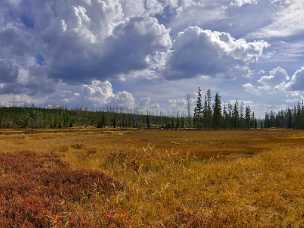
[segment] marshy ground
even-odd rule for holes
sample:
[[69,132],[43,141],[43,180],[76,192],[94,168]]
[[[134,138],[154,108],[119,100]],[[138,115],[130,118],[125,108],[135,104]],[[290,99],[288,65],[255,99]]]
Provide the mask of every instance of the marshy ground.
[[148,227],[180,227],[263,226],[272,227],[292,225],[297,226],[304,224],[304,131],[280,130],[216,131],[176,131],[154,130],[125,130],[71,129],[69,130],[43,130],[39,131],[5,130],[0,131],[0,227]]

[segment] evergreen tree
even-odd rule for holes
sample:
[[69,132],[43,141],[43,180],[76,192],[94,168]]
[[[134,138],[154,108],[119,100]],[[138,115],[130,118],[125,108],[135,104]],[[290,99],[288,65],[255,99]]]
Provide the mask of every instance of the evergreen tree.
[[196,106],[194,110],[194,126],[198,128],[202,127],[201,126],[201,122],[202,108],[202,91],[200,87],[198,88],[197,97]]
[[292,110],[290,109],[288,109],[287,114],[287,128],[292,128],[293,126],[293,122],[292,124],[293,119],[292,114]]
[[227,118],[229,128],[233,128],[234,127],[233,118],[233,106],[232,104],[228,104],[228,120]]
[[252,125],[251,124],[251,110],[249,106],[246,106],[245,113],[246,128],[250,129]]
[[223,128],[230,128],[230,120],[229,116],[228,109],[227,105],[224,105],[223,110]]
[[213,116],[213,127],[216,128],[220,128],[221,126],[222,114],[222,110],[221,99],[218,93],[216,93],[214,101]]
[[99,128],[104,128],[106,124],[105,119],[105,117],[103,113],[97,123],[96,127]]
[[239,114],[240,116],[239,123],[239,127],[241,128],[245,128],[246,126],[244,112],[244,103],[242,102],[241,101]]
[[239,105],[237,100],[234,104],[233,108],[232,117],[233,124],[233,128],[239,128],[239,121],[240,117],[239,112]]
[[212,106],[211,102],[212,102],[211,90],[209,88],[206,93],[206,108],[205,106],[206,112],[205,110],[206,114],[205,116],[206,118],[206,127],[209,128],[212,126],[212,119],[213,115],[212,110]]
[[150,129],[151,128],[150,117],[148,113],[147,112],[146,119],[146,128]]

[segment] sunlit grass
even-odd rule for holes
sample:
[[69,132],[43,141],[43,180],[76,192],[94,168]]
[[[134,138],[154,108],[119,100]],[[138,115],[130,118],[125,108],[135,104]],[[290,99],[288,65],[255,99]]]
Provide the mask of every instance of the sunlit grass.
[[[102,173],[111,178],[125,187],[110,195],[101,194],[97,187],[93,190],[94,196],[81,201],[67,200],[65,209],[67,214],[71,214],[65,224],[83,225],[87,222],[91,226],[114,226],[137,227],[141,226],[176,227],[229,226],[271,226],[304,225],[304,131],[270,130],[228,131],[165,131],[159,130],[117,131],[92,129],[87,131],[75,130],[71,132],[37,132],[33,134],[16,133],[8,135],[6,130],[0,137],[0,144],[2,153],[20,154],[23,150],[40,155],[52,153],[68,163],[71,169],[76,171],[89,170]],[[11,174],[0,169],[0,178],[5,178]],[[51,220],[56,218],[47,218]]]

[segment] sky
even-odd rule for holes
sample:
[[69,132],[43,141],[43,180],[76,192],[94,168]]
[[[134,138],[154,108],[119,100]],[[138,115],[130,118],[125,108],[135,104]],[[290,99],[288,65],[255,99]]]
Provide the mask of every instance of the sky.
[[176,114],[186,112],[186,95],[191,94],[194,102],[196,90],[199,86],[204,90],[210,89],[221,94],[225,103],[235,100],[251,105],[259,116],[271,109],[275,110],[294,104],[304,96],[304,18],[304,0],[42,0],[0,0],[0,105],[9,106],[35,105],[40,106],[63,106],[71,108],[85,107],[94,110],[109,106],[141,112]]

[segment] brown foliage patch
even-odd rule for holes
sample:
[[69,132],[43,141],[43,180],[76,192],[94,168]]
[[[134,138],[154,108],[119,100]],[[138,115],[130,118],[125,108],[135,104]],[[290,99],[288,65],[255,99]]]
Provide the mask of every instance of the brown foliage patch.
[[83,200],[92,198],[98,194],[102,194],[108,196],[123,188],[121,184],[115,181],[111,178],[100,172],[81,170],[72,170],[69,165],[61,160],[54,154],[39,155],[32,153],[25,152],[17,154],[0,154],[0,227],[18,227],[22,226],[29,227],[48,227],[57,224],[82,225],[86,224],[84,218],[67,217],[66,215],[69,210],[69,203],[78,203]]

